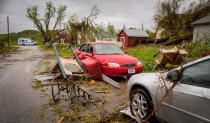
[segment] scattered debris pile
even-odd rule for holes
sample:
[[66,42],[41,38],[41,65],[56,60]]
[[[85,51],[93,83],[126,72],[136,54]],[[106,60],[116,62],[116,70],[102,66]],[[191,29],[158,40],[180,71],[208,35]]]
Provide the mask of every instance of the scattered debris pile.
[[155,65],[156,63],[155,67],[159,67],[163,69],[166,69],[166,64],[171,64],[172,66],[175,65],[179,65],[184,62],[184,61],[188,54],[185,50],[180,50],[176,47],[173,48],[168,50],[164,49],[161,49],[159,50],[160,56],[159,58],[155,60]]

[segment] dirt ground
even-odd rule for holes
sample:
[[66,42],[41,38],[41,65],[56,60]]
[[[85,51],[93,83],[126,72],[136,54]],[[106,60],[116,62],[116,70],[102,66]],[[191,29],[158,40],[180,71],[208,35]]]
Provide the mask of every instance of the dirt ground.
[[[83,89],[93,96],[93,102],[97,100],[100,102],[91,103],[86,105],[82,105],[82,101],[71,103],[67,97],[66,93],[61,93],[61,100],[57,103],[53,103],[51,95],[51,91],[49,91],[49,87],[43,87],[39,88],[43,94],[43,92],[49,97],[51,101],[50,103],[45,105],[43,109],[43,112],[49,112],[51,111],[55,117],[53,121],[58,121],[62,116],[65,117],[64,123],[65,122],[70,122],[68,121],[75,122],[115,122],[113,121],[122,122],[135,122],[129,117],[124,115],[119,112],[122,109],[127,107],[129,103],[128,100],[128,94],[126,90],[126,88],[127,80],[122,78],[112,78],[116,81],[120,83],[121,89],[118,89],[106,83],[101,81],[97,81],[96,80],[94,84],[92,84],[86,80],[80,81],[75,80],[74,83],[78,85]],[[53,53],[51,54],[45,55],[45,60],[46,60],[44,64],[48,67],[46,68],[51,68],[52,64],[56,60]],[[44,70],[41,74],[46,74]],[[51,72],[48,69],[47,72]],[[46,82],[49,83],[51,82]]]
[[[51,117],[50,115],[54,116],[53,117],[52,121],[54,122],[58,121],[61,117],[65,117],[63,122],[85,122],[89,123],[98,122],[135,122],[133,119],[120,113],[120,110],[127,107],[129,103],[128,100],[128,94],[126,90],[126,88],[127,80],[122,78],[112,78],[116,81],[120,83],[121,89],[118,89],[106,83],[101,81],[97,81],[96,80],[94,84],[92,84],[86,80],[78,81],[79,80],[72,81],[93,96],[93,102],[97,100],[100,102],[91,103],[86,105],[82,105],[82,101],[76,101],[73,103],[71,103],[65,92],[61,93],[61,98],[59,102],[58,103],[54,103],[51,95],[51,86],[41,86],[44,85],[50,85],[50,83],[54,83],[54,81],[41,82],[41,83],[34,80],[34,84],[33,88],[41,95],[48,98],[49,102],[45,104],[42,105],[42,108],[41,117]],[[52,67],[54,63],[56,60],[55,54],[52,52],[47,52],[49,53],[45,53],[43,60],[40,62],[40,66],[43,66],[41,72],[40,70],[35,73],[35,74],[40,75],[46,75],[44,74],[50,75],[54,75],[50,72],[52,72]]]

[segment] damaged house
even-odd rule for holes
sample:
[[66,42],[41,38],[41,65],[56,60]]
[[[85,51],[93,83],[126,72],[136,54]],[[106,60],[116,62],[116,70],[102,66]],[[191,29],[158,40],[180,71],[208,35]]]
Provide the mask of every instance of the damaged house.
[[207,38],[210,39],[210,15],[207,16],[202,18],[196,21],[191,24],[194,28],[193,29],[193,42],[196,42],[194,41],[199,40],[203,38]]

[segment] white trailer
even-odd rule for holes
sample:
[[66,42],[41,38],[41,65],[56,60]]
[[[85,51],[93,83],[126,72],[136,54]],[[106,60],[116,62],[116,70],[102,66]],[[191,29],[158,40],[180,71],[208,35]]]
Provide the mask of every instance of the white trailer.
[[32,40],[30,39],[32,38],[18,38],[18,44],[21,45],[37,45],[37,42],[36,42]]

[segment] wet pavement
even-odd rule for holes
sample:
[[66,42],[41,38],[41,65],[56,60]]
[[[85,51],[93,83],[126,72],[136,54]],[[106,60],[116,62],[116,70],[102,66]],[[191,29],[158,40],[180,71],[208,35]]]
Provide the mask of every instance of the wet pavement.
[[11,54],[10,53],[8,57],[1,57],[0,60],[0,122],[3,123],[27,123],[48,122],[42,120],[44,119],[40,119],[40,112],[42,104],[49,102],[47,98],[37,96],[35,92],[32,88],[32,82],[35,75],[34,76],[34,71],[35,71],[40,68],[39,62],[42,60],[43,53],[41,51],[38,47],[39,46],[21,46],[19,52]]

